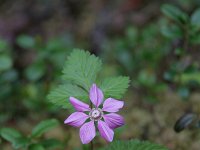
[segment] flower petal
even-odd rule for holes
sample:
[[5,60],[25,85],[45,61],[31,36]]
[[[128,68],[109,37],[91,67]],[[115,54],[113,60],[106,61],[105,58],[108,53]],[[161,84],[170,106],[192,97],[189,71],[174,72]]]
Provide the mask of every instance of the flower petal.
[[100,134],[106,141],[111,142],[112,142],[114,134],[114,131],[110,128],[109,127],[104,121],[99,120],[98,123],[98,129]]
[[90,92],[89,96],[90,94],[90,99],[93,104],[97,107],[102,103],[103,99],[104,96],[102,91],[95,85],[97,84],[93,84],[91,88],[90,87]]
[[73,97],[70,97],[70,102],[76,110],[77,111],[82,111],[80,112],[86,111],[90,111],[91,110],[88,104],[85,103]]
[[120,108],[121,109],[124,105],[124,102],[122,101],[116,100],[112,98],[107,98],[109,99],[106,99],[103,105],[103,106],[102,110],[108,112],[118,112]]
[[80,127],[86,120],[87,118],[88,120],[89,116],[82,112],[75,112],[71,114],[64,122],[66,124],[76,127]]
[[111,129],[117,128],[123,125],[124,125],[124,118],[122,116],[115,113],[109,113],[111,114],[107,114],[103,115],[104,120],[108,125]]
[[86,123],[80,128],[80,133],[79,133],[81,141],[83,144],[87,144],[91,141],[93,141],[91,140],[95,137],[96,133],[94,122],[95,121],[91,121]]

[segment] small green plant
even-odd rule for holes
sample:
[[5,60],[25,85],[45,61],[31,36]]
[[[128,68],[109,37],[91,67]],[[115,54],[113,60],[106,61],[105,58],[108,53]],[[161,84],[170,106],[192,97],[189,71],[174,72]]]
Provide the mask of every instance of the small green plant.
[[59,124],[57,120],[53,119],[49,119],[51,120],[45,120],[41,122],[33,128],[31,134],[27,136],[23,135],[22,133],[15,129],[11,128],[6,128],[8,127],[2,128],[0,130],[0,137],[4,139],[12,144],[13,149],[28,150],[39,150],[54,149],[61,148],[63,143],[58,140],[53,138],[47,139],[46,139],[42,137],[44,133],[49,131],[56,127]]
[[129,78],[124,76],[116,77],[109,78],[111,77],[109,77],[102,80],[98,79],[97,76],[100,70],[101,70],[102,64],[101,60],[97,57],[93,55],[92,54],[91,56],[89,52],[83,50],[75,49],[68,58],[64,66],[63,71],[63,76],[64,83],[62,84],[58,87],[54,89],[49,93],[48,98],[50,101],[56,105],[66,108],[71,108],[71,105],[68,100],[70,96],[73,96],[82,100],[85,102],[89,102],[89,100],[88,93],[90,88],[93,83],[97,83],[104,93],[105,98],[113,97],[118,99],[122,98],[122,96],[125,92],[128,87],[129,83]]
[[[97,78],[98,74],[101,69],[102,64],[101,60],[97,57],[84,50],[75,49],[69,56],[64,66],[63,71],[63,77],[64,83],[58,87],[52,90],[48,96],[48,99],[54,104],[64,108],[70,109],[72,105],[76,111],[69,116],[63,123],[76,127],[80,127],[80,137],[83,144],[88,144],[89,142],[91,146],[90,149],[93,150],[94,146],[92,140],[96,135],[96,131],[95,127],[97,126],[100,134],[106,141],[111,142],[113,141],[114,133],[114,128],[122,126],[124,124],[123,117],[115,113],[124,106],[123,101],[116,100],[113,98],[121,99],[124,93],[129,85],[129,78],[121,76],[120,77],[106,78],[102,80]],[[162,150],[168,150],[161,146],[147,142],[133,141],[125,141],[117,142],[117,141],[112,143],[109,147],[105,148],[105,150],[120,149],[134,149],[151,150],[155,149]],[[103,109],[99,108],[103,101],[103,99],[106,99],[103,104]],[[84,149],[88,149],[88,147],[84,145]],[[88,104],[91,99],[90,106]],[[86,112],[89,111],[89,114]],[[82,101],[78,100],[81,99]]]
[[162,13],[168,18],[163,20],[161,30],[162,34],[167,38],[168,38],[169,42],[173,43],[171,47],[172,50],[168,53],[171,55],[175,55],[172,61],[170,61],[168,70],[165,71],[164,78],[168,81],[173,83],[178,86],[176,86],[177,91],[181,97],[186,98],[189,96],[192,89],[196,89],[198,88],[200,84],[199,79],[199,73],[200,75],[198,64],[195,58],[195,54],[197,53],[197,49],[194,47],[200,44],[200,10],[199,8],[195,9],[191,15],[175,6],[168,4],[164,4],[161,8]]

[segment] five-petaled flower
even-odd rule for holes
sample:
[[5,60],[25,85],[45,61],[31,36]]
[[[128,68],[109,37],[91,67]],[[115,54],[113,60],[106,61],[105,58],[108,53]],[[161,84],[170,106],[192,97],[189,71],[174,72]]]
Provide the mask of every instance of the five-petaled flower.
[[[95,127],[96,123],[100,134],[106,141],[111,142],[113,139],[114,133],[113,129],[114,129],[123,125],[124,125],[124,121],[123,117],[115,113],[116,112],[117,112],[123,107],[124,103],[125,102],[121,101],[111,98],[109,98],[104,101],[102,109],[98,107],[102,104],[102,102],[104,97],[103,92],[95,85],[97,84],[93,84],[90,90],[89,96],[92,103],[95,107],[93,108],[89,108],[91,107],[87,104],[73,97],[70,97],[70,102],[73,106],[77,112],[72,113],[64,122],[66,124],[76,127],[81,127],[80,130],[80,138],[83,144],[86,144],[93,140],[93,139],[96,135],[96,131]],[[90,119],[90,121],[86,123],[84,122],[89,119]],[[87,112],[88,110],[89,114],[86,114],[83,112]]]

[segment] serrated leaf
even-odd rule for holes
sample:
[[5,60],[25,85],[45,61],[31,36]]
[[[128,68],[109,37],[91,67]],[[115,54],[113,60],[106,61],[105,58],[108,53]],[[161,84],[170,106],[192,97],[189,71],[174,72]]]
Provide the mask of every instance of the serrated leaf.
[[46,120],[41,122],[33,128],[31,136],[33,138],[39,137],[46,132],[53,128],[54,128],[59,124],[57,120],[55,119],[49,119],[51,120]]
[[102,89],[104,94],[105,98],[111,97],[119,99],[122,98],[123,95],[126,91],[129,85],[130,79],[129,81],[129,77],[126,77],[121,76],[117,77],[107,78],[104,80],[103,81],[100,86],[100,89]]
[[28,149],[31,150],[45,150],[45,148],[40,144],[31,144]]
[[168,150],[170,149],[166,148],[163,146],[156,144],[146,141],[132,140],[128,141],[117,141],[113,142],[107,147],[100,149],[101,150]]
[[97,74],[100,71],[102,63],[100,59],[97,57],[93,55],[92,55],[88,52],[83,50],[75,49],[68,58],[64,66],[63,71],[63,79],[64,79],[70,82],[70,81],[82,87],[86,90],[88,91],[91,85],[95,82]]
[[198,9],[192,14],[191,19],[191,24],[196,26],[200,27],[200,8]]
[[22,137],[22,134],[18,131],[12,128],[2,128],[0,131],[0,133],[1,137],[10,142],[13,143],[15,142],[16,138]]
[[58,106],[60,106],[64,108],[72,108],[72,106],[69,102],[69,97],[72,96],[80,99],[81,100],[87,100],[88,98],[88,93],[79,87],[75,85],[69,84],[65,84],[67,85],[61,85],[57,88],[51,91],[49,95],[47,97],[50,101],[51,102]]
[[164,4],[161,8],[161,11],[168,17],[173,20],[178,22],[183,23],[187,22],[188,18],[187,14],[182,11],[178,8],[172,5],[168,4]]

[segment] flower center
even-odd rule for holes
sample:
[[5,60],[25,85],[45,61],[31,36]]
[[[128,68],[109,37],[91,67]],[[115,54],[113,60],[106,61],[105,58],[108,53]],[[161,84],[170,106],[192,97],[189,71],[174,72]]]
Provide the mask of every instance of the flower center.
[[97,121],[101,119],[103,115],[103,113],[101,109],[99,108],[94,108],[90,111],[89,115],[91,120]]

